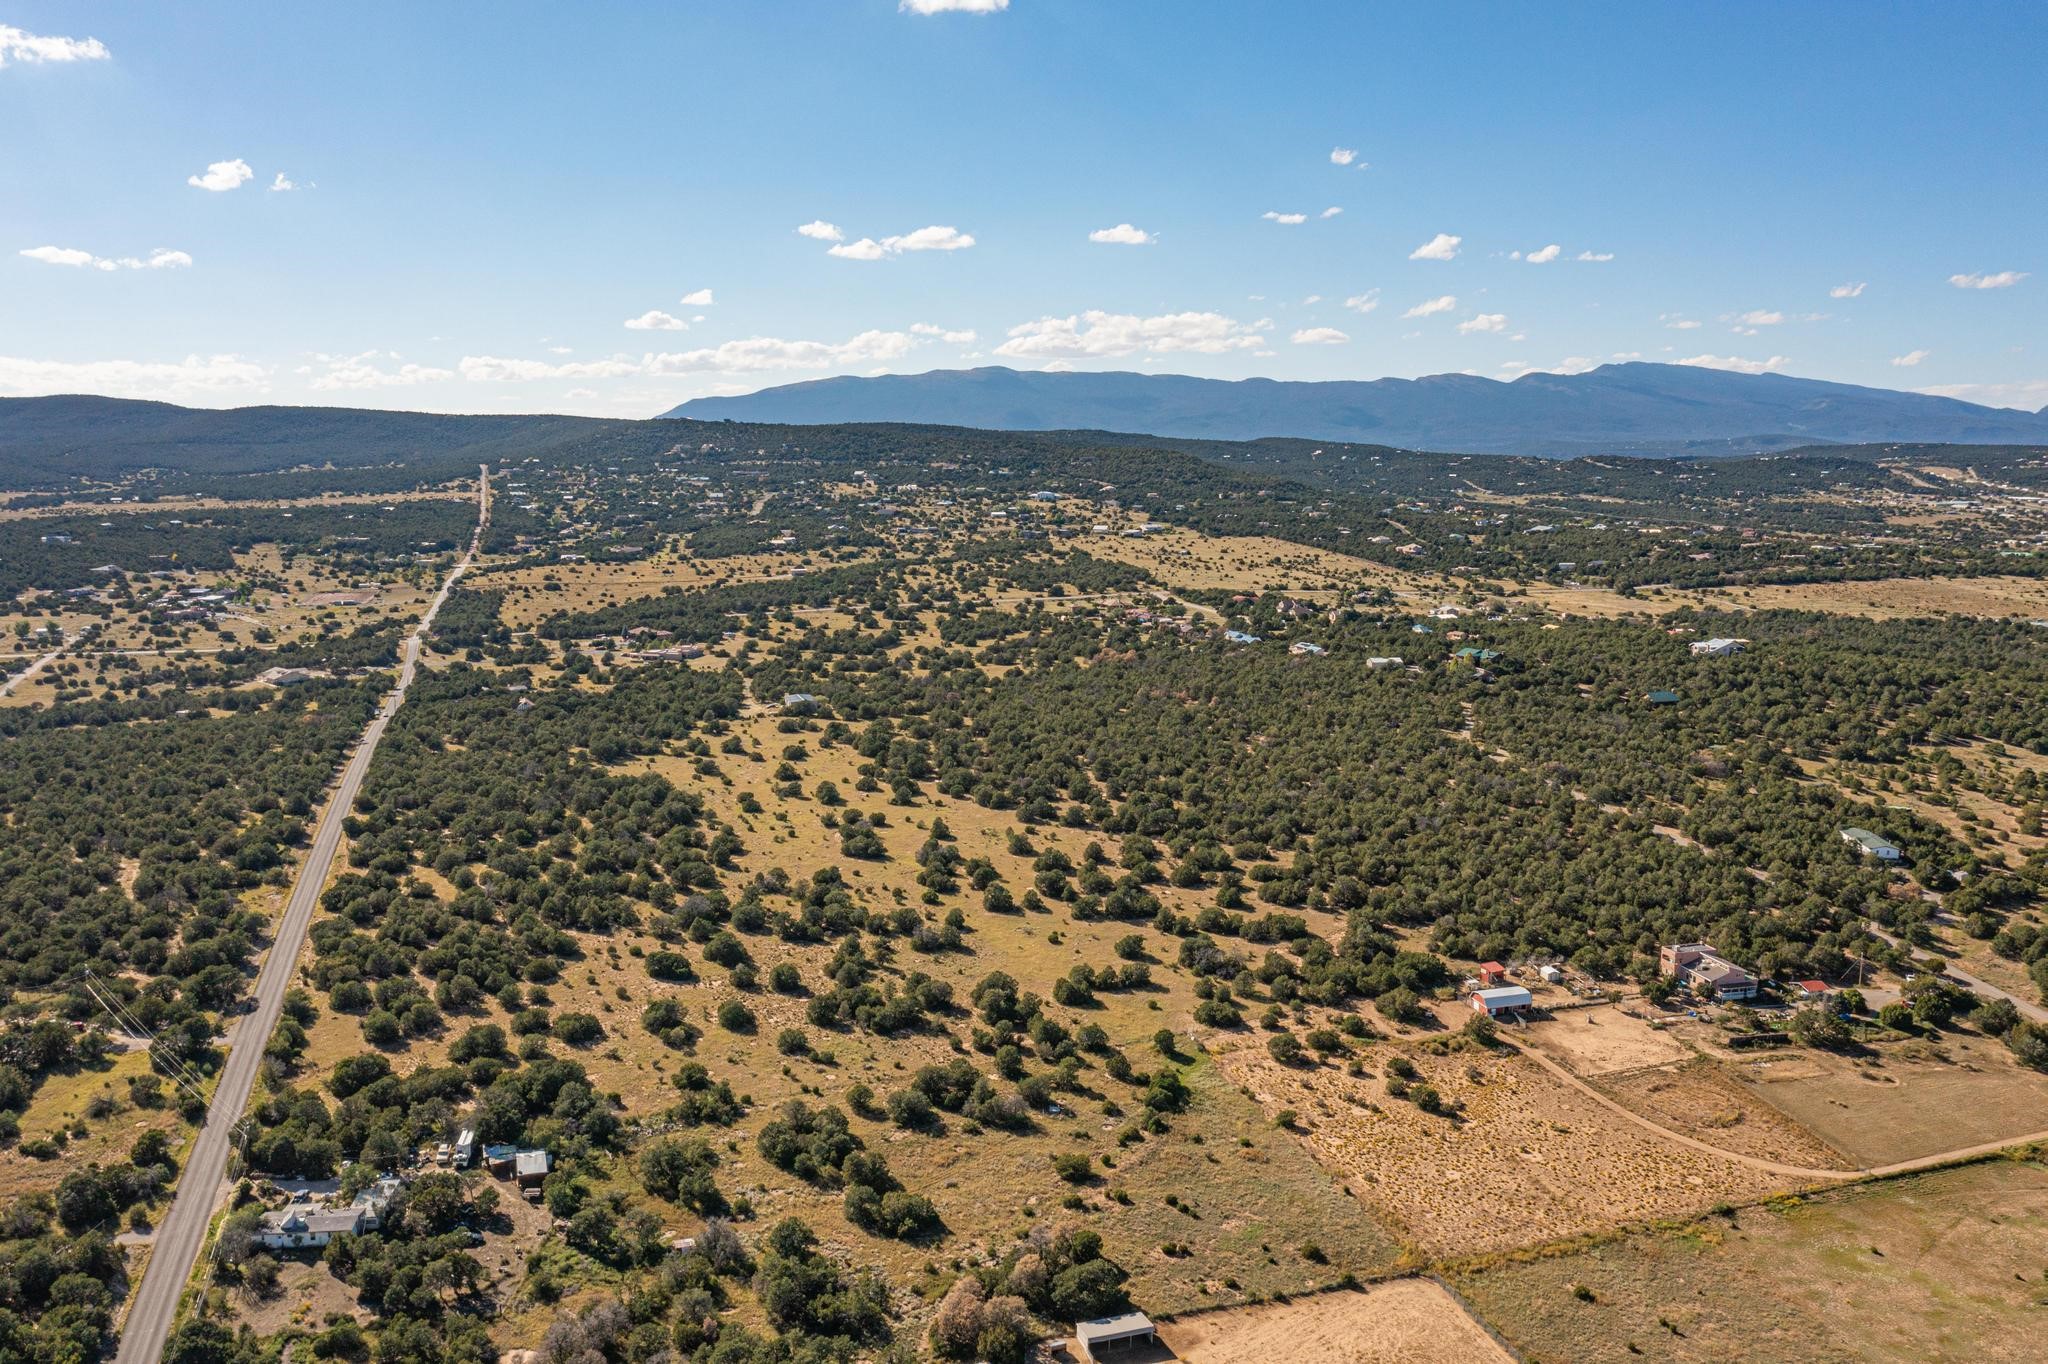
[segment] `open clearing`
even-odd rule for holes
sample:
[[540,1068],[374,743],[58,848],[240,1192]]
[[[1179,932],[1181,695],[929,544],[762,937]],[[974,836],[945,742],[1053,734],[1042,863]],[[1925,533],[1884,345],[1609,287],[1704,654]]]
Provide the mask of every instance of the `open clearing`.
[[1754,1208],[1675,1229],[1647,1231],[1580,1250],[1475,1267],[1450,1276],[1451,1282],[1492,1326],[1531,1361],[1812,1361],[2039,1360],[2045,1246],[2048,1242],[2048,1168],[2037,1161],[1996,1160]]
[[[1633,1219],[1689,1215],[1719,1202],[1759,1196],[1783,1188],[1785,1180],[1735,1162],[1678,1146],[1617,1117],[1512,1051],[1460,1051],[1437,1057],[1420,1048],[1377,1044],[1364,1054],[1365,1078],[1331,1067],[1287,1067],[1271,1061],[1261,1043],[1249,1038],[1222,1057],[1227,1072],[1250,1088],[1268,1112],[1295,1109],[1319,1158],[1346,1177],[1357,1196],[1390,1216],[1424,1251],[1442,1256],[1488,1251],[1602,1230]],[[1433,1116],[1388,1093],[1383,1070],[1396,1051],[1412,1059],[1422,1078],[1463,1109],[1458,1118]]]
[[1869,1060],[1805,1050],[1732,1059],[1727,1069],[1747,1088],[1835,1148],[1865,1165],[1878,1166],[2037,1131],[2048,1113],[2048,1076],[2016,1066],[2002,1044],[1974,1034],[1946,1033],[1937,1041],[1884,1044]]
[[1405,1278],[1357,1292],[1333,1292],[1292,1302],[1203,1314],[1162,1326],[1161,1338],[1177,1357],[1192,1364],[1262,1364],[1288,1358],[1308,1364],[1503,1364],[1513,1358],[1437,1281]]
[[1211,536],[1175,529],[1138,538],[1094,537],[1081,542],[1090,554],[1139,566],[1167,585],[1178,590],[1214,589],[1244,591],[1282,590],[1309,593],[1374,586],[1441,597],[1456,590],[1442,579],[1395,570],[1369,560],[1263,536]]

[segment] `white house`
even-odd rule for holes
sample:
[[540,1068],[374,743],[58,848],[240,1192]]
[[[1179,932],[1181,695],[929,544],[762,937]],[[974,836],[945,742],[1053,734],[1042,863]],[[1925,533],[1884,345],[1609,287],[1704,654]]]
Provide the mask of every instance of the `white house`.
[[1715,638],[1694,642],[1690,646],[1690,651],[1694,656],[1715,657],[1727,657],[1741,652],[1745,646],[1742,641],[1730,638]]
[[1858,848],[1863,855],[1874,857],[1883,861],[1898,861],[1902,855],[1901,850],[1870,831],[1857,827],[1850,827],[1840,830],[1840,836],[1844,842]]

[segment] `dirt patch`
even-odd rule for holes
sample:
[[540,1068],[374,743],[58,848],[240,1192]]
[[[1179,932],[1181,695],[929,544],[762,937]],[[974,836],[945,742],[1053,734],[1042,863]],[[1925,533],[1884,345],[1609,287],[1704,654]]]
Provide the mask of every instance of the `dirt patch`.
[[1722,1063],[1705,1057],[1686,1062],[1605,1077],[1597,1086],[1624,1105],[1663,1126],[1719,1148],[1772,1161],[1820,1169],[1849,1169],[1855,1163],[1756,1095],[1754,1088],[1731,1077]]
[[1474,1364],[1513,1359],[1440,1283],[1426,1279],[1405,1279],[1382,1284],[1365,1291],[1330,1293],[1299,1301],[1201,1315],[1161,1327],[1161,1337],[1176,1356],[1193,1364],[1263,1364],[1284,1359],[1325,1364]]
[[1518,1039],[1541,1050],[1583,1077],[1594,1076],[1682,1062],[1695,1054],[1667,1030],[1653,1026],[1650,1020],[1621,1006],[1607,1007],[1561,1010],[1541,1024],[1517,1035]]

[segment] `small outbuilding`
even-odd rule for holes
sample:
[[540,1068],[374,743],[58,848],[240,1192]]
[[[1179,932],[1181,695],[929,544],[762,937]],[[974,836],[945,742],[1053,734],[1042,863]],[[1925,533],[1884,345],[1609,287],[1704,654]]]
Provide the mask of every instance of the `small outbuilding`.
[[1533,1006],[1533,997],[1528,989],[1518,986],[1501,986],[1476,990],[1472,996],[1472,1006],[1475,1012],[1484,1013],[1491,1018],[1528,1009]]
[[1075,1338],[1081,1359],[1096,1364],[1112,1356],[1116,1350],[1157,1344],[1157,1328],[1142,1312],[1130,1312],[1116,1316],[1075,1323]]
[[1477,974],[1482,986],[1491,988],[1505,983],[1507,973],[1506,968],[1498,961],[1487,961],[1479,964]]

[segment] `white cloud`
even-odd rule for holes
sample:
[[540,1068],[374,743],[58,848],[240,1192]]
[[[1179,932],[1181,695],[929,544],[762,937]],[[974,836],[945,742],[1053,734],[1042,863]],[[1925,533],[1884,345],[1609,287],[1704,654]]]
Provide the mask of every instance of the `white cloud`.
[[1681,330],[1694,330],[1703,326],[1700,321],[1673,314],[1661,314],[1660,319],[1668,329]]
[[1320,219],[1327,220],[1333,218],[1342,214],[1344,210],[1339,206],[1331,206],[1326,208],[1318,215]]
[[1363,314],[1370,313],[1378,308],[1380,300],[1380,289],[1374,288],[1357,295],[1347,297],[1344,301],[1344,307]]
[[1257,348],[1265,322],[1245,323],[1211,312],[1187,312],[1146,317],[1093,310],[1073,317],[1045,317],[1010,328],[1007,340],[995,348],[995,354],[1013,358],[1044,359],[1066,356],[1109,357],[1145,352],[1166,353],[1186,352],[1212,354]]
[[1340,166],[1351,166],[1356,159],[1357,153],[1355,149],[1340,147],[1336,147],[1329,154],[1330,163]]
[[1829,296],[1835,299],[1847,299],[1860,297],[1867,287],[1867,282],[1854,282],[1838,285],[1830,289]]
[[1482,313],[1458,324],[1457,329],[1460,334],[1497,333],[1505,330],[1507,319],[1505,314],[1497,313]]
[[1931,350],[1922,348],[1913,350],[1903,355],[1892,358],[1890,364],[1895,367],[1913,367],[1918,365],[1932,354]]
[[1156,235],[1136,227],[1129,223],[1120,223],[1113,227],[1095,230],[1088,234],[1088,241],[1103,244],[1142,245],[1154,244],[1157,239]]
[[684,294],[679,300],[680,305],[688,307],[705,307],[714,305],[713,289],[708,288],[701,288]]
[[169,400],[216,397],[227,393],[245,393],[267,388],[271,370],[235,355],[191,356],[175,363],[120,360],[69,362],[0,357],[0,393],[19,396],[76,393]]
[[678,331],[686,329],[687,324],[681,319],[659,310],[650,310],[637,317],[627,319],[623,324],[626,329],[635,330],[653,330]]
[[1785,321],[1785,316],[1781,311],[1771,310],[1751,310],[1725,319],[1739,326],[1752,327],[1779,325]]
[[77,39],[67,37],[34,35],[9,25],[0,25],[0,67],[4,67],[11,61],[24,64],[61,63],[108,59],[111,55],[105,45],[95,38]]
[[277,172],[269,188],[270,192],[288,192],[296,190],[299,186],[282,172]]
[[398,360],[398,355],[368,351],[359,355],[347,357],[318,356],[328,368],[310,381],[310,388],[322,391],[403,387],[455,378],[454,371],[406,363],[394,370],[380,369],[377,362],[381,359]]
[[1269,210],[1261,215],[1263,219],[1284,225],[1298,225],[1304,223],[1307,215],[1303,213],[1282,213],[1277,211]]
[[1458,305],[1455,295],[1444,295],[1416,305],[1403,314],[1404,319],[1427,317],[1451,311]]
[[1989,384],[1969,383],[1923,387],[1915,391],[1936,396],[1950,397],[1989,406],[2017,408],[2028,411],[2037,411],[2048,404],[2048,378],[2009,383]]
[[1526,262],[1539,264],[1552,262],[1558,259],[1561,253],[1561,247],[1554,243],[1528,253],[1523,258]]
[[2012,287],[2029,277],[2029,272],[2004,271],[1990,274],[1973,273],[1952,275],[1949,279],[1950,284],[1959,288],[1984,290]]
[[877,242],[869,238],[828,248],[828,254],[841,258],[868,261],[880,259],[886,255],[927,251],[952,251],[970,248],[976,244],[976,238],[949,225],[930,225],[906,234],[888,236]]
[[977,333],[973,329],[959,330],[949,330],[934,324],[918,323],[911,326],[910,330],[914,335],[936,339],[950,344],[961,345],[973,343],[977,338]]
[[834,242],[843,241],[844,233],[837,225],[821,220],[814,220],[795,229],[799,234],[812,239]]
[[638,358],[616,356],[601,360],[563,363],[491,356],[464,356],[457,366],[464,379],[479,382],[519,382],[673,376],[691,374],[743,373],[781,369],[826,369],[878,364],[902,358],[920,342],[910,332],[869,330],[840,343],[755,337],[684,352],[648,353]]
[[1763,360],[1754,360],[1740,357],[1704,354],[1681,359],[1675,362],[1681,365],[1752,374],[1760,374],[1775,371],[1789,363],[1789,356],[1775,355]]
[[1580,262],[1600,263],[1612,261],[1614,257],[1614,252],[1596,252],[1589,250],[1581,250],[1574,259]]
[[920,15],[930,15],[949,12],[985,15],[1000,12],[1008,8],[1009,0],[899,0],[899,11]]
[[188,185],[214,192],[224,192],[234,190],[252,178],[254,172],[246,162],[238,158],[210,163],[205,173],[188,177]]
[[1331,345],[1347,343],[1351,338],[1346,333],[1338,329],[1329,327],[1316,327],[1298,330],[1292,333],[1290,340],[1295,345]]
[[1438,233],[1429,241],[1410,253],[1409,260],[1425,260],[1448,261],[1456,257],[1463,238],[1457,235]]
[[187,252],[160,248],[151,252],[147,258],[124,257],[118,258],[101,258],[81,249],[43,246],[20,250],[19,255],[48,264],[72,267],[88,267],[104,271],[179,268],[190,267],[194,261]]

